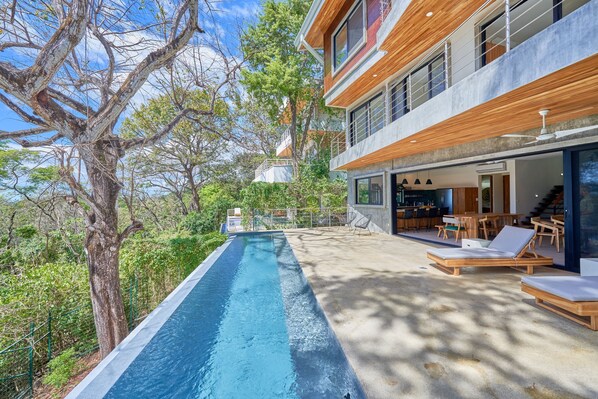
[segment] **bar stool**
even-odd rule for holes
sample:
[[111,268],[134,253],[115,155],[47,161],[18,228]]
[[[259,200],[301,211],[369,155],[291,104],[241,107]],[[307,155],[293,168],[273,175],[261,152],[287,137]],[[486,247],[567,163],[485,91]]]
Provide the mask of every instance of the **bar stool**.
[[414,216],[413,211],[412,209],[405,209],[404,216],[403,215],[404,223],[404,229],[406,230],[413,229],[414,227],[412,224],[410,227],[410,221],[413,221]]
[[434,207],[435,208],[430,208],[428,211],[428,221],[427,225],[428,231],[433,226],[436,224],[436,220],[438,216],[438,208]]
[[416,224],[418,231],[421,227],[422,222],[427,229],[428,222],[427,217],[426,213],[427,213],[425,208],[418,208],[415,214]]

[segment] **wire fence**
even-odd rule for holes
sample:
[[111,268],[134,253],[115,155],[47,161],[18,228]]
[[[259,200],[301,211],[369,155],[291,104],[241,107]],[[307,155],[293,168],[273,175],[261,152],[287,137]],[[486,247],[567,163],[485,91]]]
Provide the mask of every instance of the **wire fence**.
[[[29,326],[29,332],[6,348],[0,351],[0,399],[15,399],[33,397],[34,383],[46,373],[48,362],[68,349],[73,348],[77,357],[82,357],[96,351],[98,346],[91,304],[91,300],[80,306],[65,312],[58,312],[48,311],[46,321],[37,324],[32,321]],[[129,331],[133,330],[139,323],[174,287],[162,287],[160,294],[156,296],[155,287],[150,287],[154,284],[144,284],[135,275],[122,293]]]
[[246,231],[278,230],[300,228],[338,227],[348,225],[347,207],[335,208],[312,209],[302,208],[270,209],[255,209],[243,219],[243,225]]

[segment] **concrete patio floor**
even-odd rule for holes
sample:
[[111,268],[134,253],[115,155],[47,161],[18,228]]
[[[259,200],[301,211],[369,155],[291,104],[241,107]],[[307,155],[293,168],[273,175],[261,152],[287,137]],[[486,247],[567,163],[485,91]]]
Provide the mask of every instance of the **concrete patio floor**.
[[[387,235],[353,235],[346,230],[290,230],[285,232],[297,258],[344,349],[369,398],[525,398],[542,399],[565,398],[598,398],[598,333],[535,306],[533,298],[520,291],[520,278],[524,275],[509,268],[464,269],[460,277],[449,276],[434,268],[426,257],[426,249],[433,245]],[[558,274],[564,272],[549,268],[539,268],[537,274]]]

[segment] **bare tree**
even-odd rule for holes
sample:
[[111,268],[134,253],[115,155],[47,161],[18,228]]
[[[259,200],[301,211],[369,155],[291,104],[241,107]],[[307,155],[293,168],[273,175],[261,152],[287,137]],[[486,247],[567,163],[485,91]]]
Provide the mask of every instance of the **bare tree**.
[[134,0],[68,0],[34,1],[12,1],[0,9],[1,38],[0,43],[0,100],[31,127],[16,131],[0,131],[0,139],[11,139],[24,147],[43,146],[71,147],[75,149],[76,160],[83,164],[83,177],[79,179],[77,165],[66,158],[60,160],[60,176],[72,191],[72,204],[80,206],[85,215],[86,231],[85,246],[95,324],[102,358],[106,356],[128,333],[119,280],[119,250],[124,239],[143,225],[135,220],[119,232],[117,206],[121,183],[117,177],[117,166],[128,150],[160,142],[182,120],[212,113],[216,95],[227,80],[234,78],[236,68],[227,59],[219,64],[225,71],[218,77],[223,80],[217,85],[211,85],[214,99],[207,109],[196,109],[180,106],[173,118],[150,136],[124,138],[117,135],[114,129],[122,115],[138,93],[161,82],[156,76],[157,71],[166,69],[171,78],[183,70],[181,77],[190,85],[207,86],[206,75],[195,71],[201,70],[204,54],[194,46],[192,52],[188,52],[189,44],[201,30],[198,20],[200,5],[198,0],[182,0],[167,4],[157,0],[140,3]]

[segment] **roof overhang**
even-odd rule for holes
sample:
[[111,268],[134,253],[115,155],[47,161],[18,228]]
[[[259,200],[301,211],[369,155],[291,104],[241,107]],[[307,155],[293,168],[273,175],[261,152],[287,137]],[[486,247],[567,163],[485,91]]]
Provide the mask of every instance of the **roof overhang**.
[[306,49],[304,42],[315,49],[321,49],[325,46],[323,42],[324,34],[336,16],[338,11],[346,1],[344,0],[314,0],[309,10],[298,34],[295,40],[295,45],[299,50]]

